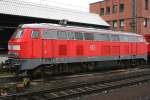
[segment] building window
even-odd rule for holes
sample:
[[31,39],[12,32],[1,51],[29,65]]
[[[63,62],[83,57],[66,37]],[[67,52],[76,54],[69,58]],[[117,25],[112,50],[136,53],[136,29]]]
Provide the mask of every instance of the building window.
[[117,21],[113,21],[113,29],[116,30],[117,30]]
[[120,20],[120,30],[123,31],[124,31],[124,20]]
[[100,13],[101,11],[100,15],[104,15],[104,8],[101,8],[101,10]]
[[113,5],[113,13],[117,13],[117,5]]
[[148,10],[149,2],[149,0],[145,0],[145,10]]
[[106,10],[106,14],[110,14],[110,7],[107,7]]
[[120,12],[124,12],[124,4],[120,4]]
[[146,17],[144,20],[144,27],[147,27],[148,23],[148,19]]

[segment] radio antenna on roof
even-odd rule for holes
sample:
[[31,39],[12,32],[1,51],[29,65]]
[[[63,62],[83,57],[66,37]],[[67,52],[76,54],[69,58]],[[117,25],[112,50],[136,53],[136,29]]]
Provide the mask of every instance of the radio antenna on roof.
[[67,25],[68,21],[69,20],[64,19],[62,20],[60,20],[59,23],[60,25],[65,26]]

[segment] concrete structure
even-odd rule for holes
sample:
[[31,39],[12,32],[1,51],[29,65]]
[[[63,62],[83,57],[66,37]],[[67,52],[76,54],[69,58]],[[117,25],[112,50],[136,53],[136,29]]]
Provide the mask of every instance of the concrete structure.
[[102,1],[101,1],[93,3],[90,4],[90,12],[98,14],[111,25],[111,29],[118,31],[134,32],[140,34],[150,34],[150,0],[104,0]]
[[30,2],[25,2],[18,0],[1,0],[0,3],[0,12],[1,14],[14,15],[18,16],[29,17],[45,19],[49,19],[58,21],[59,20],[68,20],[68,22],[72,22],[84,24],[96,25],[103,26],[110,26],[107,23],[96,14],[89,13],[85,12],[76,11],[64,8],[61,8],[49,6],[45,5],[29,3]]

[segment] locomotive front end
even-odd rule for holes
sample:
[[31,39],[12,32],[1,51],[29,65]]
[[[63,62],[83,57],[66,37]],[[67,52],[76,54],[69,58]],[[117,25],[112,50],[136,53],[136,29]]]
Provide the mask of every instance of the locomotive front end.
[[21,37],[23,33],[23,29],[18,29],[13,35],[9,41],[8,44],[8,48],[9,52],[8,53],[10,58],[19,58],[19,54],[21,49]]
[[34,25],[27,24],[23,24],[18,27],[12,36],[8,43],[8,54],[9,58],[8,62],[12,69],[13,68],[14,68],[19,72],[27,71],[32,70],[37,66],[42,63],[42,40],[40,36],[41,30],[41,29],[37,27],[37,26],[33,24]]
[[22,37],[24,33],[24,29],[23,29],[19,27],[14,33],[8,43],[8,56],[9,58],[7,64],[8,62],[10,66],[13,70],[14,69],[18,70],[20,65],[21,65],[22,49],[23,44]]

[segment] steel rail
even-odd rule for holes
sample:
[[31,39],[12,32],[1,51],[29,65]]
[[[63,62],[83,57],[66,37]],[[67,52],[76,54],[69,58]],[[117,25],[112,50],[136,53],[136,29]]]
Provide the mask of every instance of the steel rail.
[[26,98],[26,100],[34,99],[35,100],[43,100],[41,99],[48,100],[56,100],[61,99],[74,97],[82,95],[90,94],[91,93],[107,91],[112,89],[119,88],[125,86],[133,85],[141,82],[145,82],[150,80],[150,70],[145,70],[145,71],[133,73],[132,74],[130,73],[126,75],[115,75],[111,77],[101,80],[95,80],[90,82],[78,84],[71,86],[66,86],[55,88],[48,89],[46,90],[36,91],[21,93],[13,94],[1,97],[0,98],[0,99],[9,100],[19,100],[25,98]]

